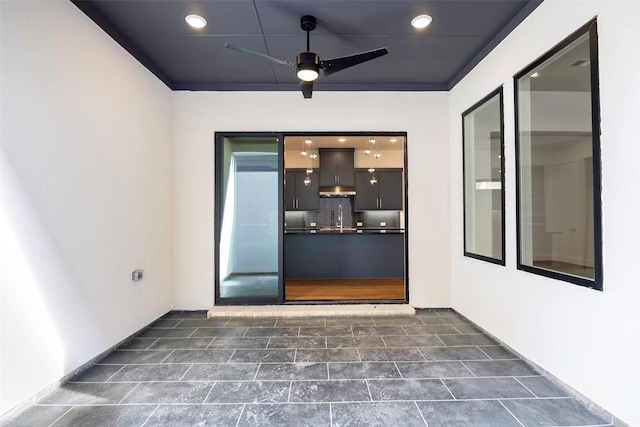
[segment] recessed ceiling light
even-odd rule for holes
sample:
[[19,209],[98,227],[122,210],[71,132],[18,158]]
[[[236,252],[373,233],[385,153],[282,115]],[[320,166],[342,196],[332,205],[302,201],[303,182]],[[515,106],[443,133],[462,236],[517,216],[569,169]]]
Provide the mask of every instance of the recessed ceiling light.
[[342,143],[343,143],[347,140],[344,138],[339,138],[338,141]]
[[203,28],[207,25],[207,21],[202,17],[198,15],[188,15],[185,17],[185,21],[192,27],[198,29]]
[[397,142],[397,138],[392,138],[391,137],[390,142],[394,143]]
[[411,20],[411,24],[414,28],[421,29],[425,28],[432,22],[432,18],[430,15],[422,14],[424,15],[419,15],[415,17]]

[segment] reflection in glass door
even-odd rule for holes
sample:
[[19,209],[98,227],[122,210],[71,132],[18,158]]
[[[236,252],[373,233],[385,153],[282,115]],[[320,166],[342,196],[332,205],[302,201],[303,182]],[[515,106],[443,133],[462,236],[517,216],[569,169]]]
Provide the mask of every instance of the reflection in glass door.
[[216,304],[255,303],[275,303],[281,301],[281,223],[281,181],[280,177],[281,163],[279,138],[273,135],[259,136],[244,134],[216,134],[216,221],[215,225],[216,245]]

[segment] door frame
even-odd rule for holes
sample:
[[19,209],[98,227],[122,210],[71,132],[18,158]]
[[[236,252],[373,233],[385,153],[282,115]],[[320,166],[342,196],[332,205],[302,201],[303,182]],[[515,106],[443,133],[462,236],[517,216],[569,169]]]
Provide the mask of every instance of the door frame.
[[257,305],[280,304],[284,303],[284,280],[283,239],[284,211],[282,207],[284,202],[283,183],[280,178],[277,190],[278,200],[278,296],[274,297],[246,297],[224,298],[220,297],[220,285],[221,279],[219,275],[221,226],[222,214],[221,210],[224,179],[224,150],[224,139],[229,138],[261,138],[276,139],[278,146],[278,177],[282,177],[284,172],[284,134],[276,132],[215,132],[214,139],[214,255],[214,305]]
[[[409,215],[408,194],[409,190],[408,167],[408,137],[406,131],[390,131],[330,132],[314,131],[302,132],[297,131],[293,132],[215,132],[214,141],[214,264],[214,305],[282,305],[287,303],[285,296],[284,281],[284,171],[284,139],[288,136],[299,136],[303,135],[316,136],[393,136],[403,137],[404,142],[403,200],[404,204],[404,277],[405,297],[403,301],[396,300],[388,302],[393,303],[409,303],[409,223],[408,219]],[[221,202],[223,179],[223,142],[225,138],[276,138],[278,143],[278,173],[281,178],[278,189],[278,296],[274,298],[257,297],[225,298],[220,298],[220,279],[217,273],[220,260],[221,214]],[[344,301],[328,301],[327,303],[341,303]],[[372,301],[364,301],[361,303],[369,303]]]

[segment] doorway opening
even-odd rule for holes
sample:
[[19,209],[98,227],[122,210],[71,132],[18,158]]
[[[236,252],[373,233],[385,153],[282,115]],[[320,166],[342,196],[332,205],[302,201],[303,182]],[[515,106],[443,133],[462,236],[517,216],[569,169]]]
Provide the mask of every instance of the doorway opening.
[[216,134],[215,282],[216,304],[277,304],[366,302],[408,303],[407,256],[407,226],[406,133],[356,133]]

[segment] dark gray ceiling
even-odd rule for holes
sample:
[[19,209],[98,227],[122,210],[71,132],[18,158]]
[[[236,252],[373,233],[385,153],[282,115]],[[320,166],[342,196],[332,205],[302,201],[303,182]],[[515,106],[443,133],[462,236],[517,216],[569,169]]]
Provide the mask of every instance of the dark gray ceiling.
[[[152,72],[174,90],[300,90],[294,69],[227,49],[225,42],[295,63],[296,54],[306,50],[306,34],[300,29],[300,17],[309,14],[317,17],[317,29],[311,33],[311,50],[324,59],[346,56],[382,47],[388,48],[390,54],[325,77],[321,75],[315,83],[314,92],[334,90],[404,91],[449,90],[529,14],[540,4],[542,0],[432,0],[414,1],[392,0],[312,0],[211,0],[207,1],[175,0],[76,0],[75,4]],[[422,12],[433,16],[433,23],[423,31],[410,27],[411,19]],[[203,16],[209,23],[203,30],[193,30],[184,21],[184,16],[195,13]]]

